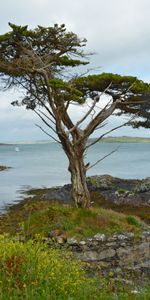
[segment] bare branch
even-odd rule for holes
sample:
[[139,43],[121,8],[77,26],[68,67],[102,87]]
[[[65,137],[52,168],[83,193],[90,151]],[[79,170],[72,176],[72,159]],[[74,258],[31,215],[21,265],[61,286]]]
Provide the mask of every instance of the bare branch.
[[[104,127],[109,123],[107,122],[104,123],[95,128],[95,130],[96,130],[100,129]],[[112,115],[113,115],[113,114],[112,113]]]
[[106,155],[104,156],[93,164],[91,166],[87,167],[87,171],[96,165],[107,157],[116,152],[119,148],[118,146],[117,148],[112,151]]
[[87,149],[95,144],[100,141],[103,137],[112,132],[116,130],[125,126],[130,123],[132,119],[133,119],[135,118],[131,118],[130,120],[118,126],[117,126],[101,135],[101,136],[91,143],[86,146],[86,150]]
[[68,100],[66,105],[65,108],[66,112],[70,104],[70,100]]
[[[55,118],[51,111],[50,110],[45,104],[44,101],[43,101],[39,98],[37,94],[36,95],[32,89],[32,94],[35,98],[36,99],[38,100],[47,111],[54,119],[55,121]],[[16,80],[18,83],[19,84],[30,93],[30,89],[26,86],[23,84],[24,83],[20,81],[16,79]],[[31,80],[26,78],[25,80],[25,84],[27,81],[31,86]],[[35,81],[33,78],[33,85],[34,83],[36,90],[37,88],[37,86]],[[55,124],[55,122],[51,120],[54,124]]]
[[43,112],[39,109],[37,110],[43,115],[50,121],[55,125],[57,124],[49,117]]
[[[92,105],[85,115],[82,117],[84,118],[82,118],[77,122],[75,126],[70,129],[69,132],[71,132],[75,130],[81,123],[83,123],[84,120],[90,115],[94,108],[97,102],[97,98],[95,96],[95,98]],[[99,96],[99,98],[109,89],[112,83],[112,81]]]
[[[88,125],[86,129],[84,130],[85,136],[86,137],[87,137],[96,129],[99,124],[106,120],[109,116],[113,114],[114,111],[118,104],[124,103],[121,98],[122,94],[120,95],[119,95],[118,99],[114,99],[116,100],[111,104],[109,108],[107,108],[109,105],[111,101],[109,101],[106,105],[97,115]],[[127,93],[132,87],[135,83],[134,81],[125,92],[125,96]],[[108,92],[108,87],[104,90]],[[112,98],[114,97],[111,94]],[[110,85],[112,84],[111,82]]]
[[98,125],[106,120],[114,111],[116,107],[117,103],[118,102],[115,102],[110,105],[110,106],[106,111],[106,109],[108,105],[108,103],[96,116],[87,126],[84,131],[84,137],[87,138],[90,136]]
[[50,137],[56,142],[60,144],[62,143],[59,141],[47,132],[40,126],[37,124],[35,124],[40,130]]
[[41,116],[35,109],[34,111],[40,118],[44,123],[46,125],[56,134],[57,134],[56,130]]
[[83,118],[78,121],[75,126],[70,129],[69,132],[72,132],[85,120],[93,110],[96,104],[96,99],[95,99],[91,107],[88,111],[83,117]]

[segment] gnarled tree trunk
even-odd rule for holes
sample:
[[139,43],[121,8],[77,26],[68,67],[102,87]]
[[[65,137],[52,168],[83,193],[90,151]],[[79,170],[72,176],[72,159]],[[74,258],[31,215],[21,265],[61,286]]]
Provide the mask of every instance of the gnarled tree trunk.
[[86,170],[83,159],[83,156],[75,155],[75,153],[71,156],[69,160],[70,162],[69,166],[69,170],[71,174],[72,193],[72,198],[77,208],[78,207],[89,208],[90,206],[90,194],[87,186],[86,177]]

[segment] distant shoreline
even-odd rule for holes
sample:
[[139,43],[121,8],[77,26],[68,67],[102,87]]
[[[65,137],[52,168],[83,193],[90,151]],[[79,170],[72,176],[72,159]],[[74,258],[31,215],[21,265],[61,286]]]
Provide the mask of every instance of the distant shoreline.
[[150,143],[150,138],[138,137],[133,137],[124,136],[120,137],[106,137],[101,140],[101,142],[111,142],[109,143],[113,142],[126,143]]
[[[103,143],[150,143],[150,138],[140,137],[135,137],[123,136],[117,137],[109,136],[104,138],[103,138],[99,141]],[[40,140],[38,141],[20,141],[12,142],[0,143],[0,146],[19,145],[23,144],[22,145],[39,144],[44,144],[55,143],[54,141],[50,140]],[[95,140],[99,137],[95,138],[90,138],[89,141],[90,142]]]

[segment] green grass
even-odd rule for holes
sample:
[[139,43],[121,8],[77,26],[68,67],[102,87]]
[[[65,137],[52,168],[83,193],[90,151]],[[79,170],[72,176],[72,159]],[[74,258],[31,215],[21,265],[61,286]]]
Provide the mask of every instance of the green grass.
[[106,209],[99,207],[94,207],[90,209],[77,208],[66,205],[55,203],[51,204],[45,201],[38,201],[34,202],[31,201],[27,203],[19,210],[10,210],[4,217],[0,219],[0,223],[1,227],[0,231],[1,233],[5,232],[9,233],[13,235],[19,233],[25,236],[29,236],[34,237],[38,233],[42,234],[43,236],[47,236],[50,231],[58,229],[65,233],[69,237],[74,237],[78,239],[86,238],[87,237],[91,237],[97,233],[104,233],[110,235],[114,233],[129,232],[133,232],[138,235],[141,231],[142,223],[137,217],[128,217],[122,213],[116,212],[110,209]]
[[139,221],[135,216],[130,215],[128,216],[127,217],[128,224],[138,227],[141,227],[140,219]]
[[145,207],[144,205],[134,206],[131,204],[125,204],[121,203],[121,205],[116,204],[111,201],[107,200],[107,202],[104,197],[102,197],[99,193],[95,192],[92,192],[91,195],[94,202],[96,206],[101,207],[107,210],[107,209],[111,209],[115,212],[122,213],[128,216],[128,215],[132,215],[137,217],[139,218],[148,224],[150,224],[150,215],[149,210],[146,205]]

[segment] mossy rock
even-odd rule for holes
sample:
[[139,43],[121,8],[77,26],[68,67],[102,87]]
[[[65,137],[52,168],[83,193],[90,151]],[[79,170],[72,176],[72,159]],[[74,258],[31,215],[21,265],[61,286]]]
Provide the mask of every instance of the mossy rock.
[[95,176],[87,177],[87,182],[90,189],[92,190],[96,188],[106,190],[111,189],[114,181],[116,178],[113,177],[109,175],[103,175],[101,176]]

